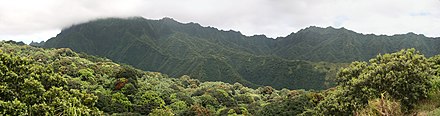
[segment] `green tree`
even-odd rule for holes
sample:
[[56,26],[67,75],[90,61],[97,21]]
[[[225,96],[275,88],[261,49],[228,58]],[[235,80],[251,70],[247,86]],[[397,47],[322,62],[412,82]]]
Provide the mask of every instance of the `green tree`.
[[137,96],[139,98],[136,98],[135,103],[137,106],[135,110],[139,112],[141,112],[141,114],[147,114],[151,113],[154,109],[159,109],[164,108],[165,104],[164,100],[161,98],[160,98],[158,93],[154,91],[147,91],[143,92],[139,92]]
[[0,101],[0,106],[2,110],[0,114],[17,115],[55,115],[64,114],[87,115],[99,115],[101,112],[93,106],[96,101],[96,96],[84,92],[74,94],[74,90],[63,88],[66,84],[65,78],[58,73],[55,73],[50,66],[43,66],[43,64],[37,63],[25,57],[20,57],[20,55],[16,53],[3,53],[0,49],[0,78]]
[[0,101],[0,114],[3,115],[9,115],[20,116],[24,116],[29,115],[28,110],[28,109],[25,103],[20,102],[20,101],[16,99],[12,101],[5,102],[1,100]]
[[174,114],[178,114],[176,115],[180,114],[185,111],[188,110],[188,106],[187,103],[186,103],[183,101],[177,101],[169,105],[169,106],[172,110],[174,113]]
[[132,104],[130,100],[129,102],[129,99],[123,94],[119,92],[115,92],[117,93],[113,93],[111,99],[111,104],[110,108],[112,109],[112,112],[129,112],[132,108]]
[[149,116],[174,116],[174,113],[169,109],[154,109],[150,114],[149,112]]
[[342,114],[352,114],[353,112],[362,108],[367,104],[369,100],[379,98],[383,94],[388,94],[392,100],[393,99],[400,101],[404,109],[411,109],[418,100],[426,98],[431,87],[430,81],[433,76],[431,69],[430,64],[426,58],[414,49],[410,49],[406,50],[402,50],[398,52],[390,54],[379,55],[375,58],[371,59],[369,63],[363,62],[355,62],[346,68],[341,69],[337,76],[337,82],[339,86],[335,92],[330,92],[330,94],[324,101],[320,103],[321,113],[326,113],[335,115]]
[[271,103],[263,107],[260,112],[255,115],[266,116],[271,116],[278,115],[289,116],[298,115],[302,113],[308,109],[313,107],[313,104],[311,98],[309,98],[306,94],[302,94],[292,98],[287,98],[280,101],[274,102]]

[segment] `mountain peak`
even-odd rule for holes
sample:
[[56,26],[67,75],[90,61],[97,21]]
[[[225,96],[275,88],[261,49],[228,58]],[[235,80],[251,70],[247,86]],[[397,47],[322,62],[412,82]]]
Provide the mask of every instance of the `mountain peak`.
[[168,21],[174,21],[178,22],[176,20],[170,17],[165,17],[159,20]]
[[298,31],[297,33],[311,33],[309,32],[323,34],[340,33],[357,33],[351,30],[349,30],[343,27],[339,28],[337,28],[330,26],[324,28],[322,27],[315,26],[312,26],[305,28]]
[[395,36],[408,37],[412,38],[425,37],[427,37],[425,35],[421,34],[417,34],[413,32],[409,32],[405,34],[396,34],[391,36]]
[[174,19],[170,17],[165,17],[159,20],[165,22],[170,23],[181,23],[179,22]]
[[297,32],[316,32],[330,30],[337,30],[335,28],[331,27],[326,27],[326,28],[315,26],[311,26],[307,27],[303,29],[302,29],[299,31]]
[[[90,25],[86,24],[80,28],[62,31],[57,37],[51,38],[42,47],[68,47],[73,50],[111,58],[115,61],[127,63],[144,70],[164,72],[176,77],[187,74],[199,79],[232,82],[242,82],[255,87],[259,85],[271,85],[277,88],[302,88],[319,89],[325,86],[318,86],[304,85],[305,81],[299,81],[294,79],[308,80],[312,77],[321,81],[316,81],[319,85],[323,85],[325,74],[321,73],[313,67],[315,65],[298,60],[334,62],[342,63],[354,61],[362,61],[370,59],[379,53],[388,53],[407,48],[417,48],[428,57],[440,53],[437,46],[440,41],[417,36],[404,35],[400,36],[375,36],[361,34],[342,28],[310,26],[286,37],[277,38],[275,42],[263,35],[245,36],[238,31],[217,29],[212,27],[204,27],[194,23],[181,23],[168,17],[159,20],[139,19],[115,18],[107,20],[99,20]],[[293,67],[301,65],[302,69],[291,72],[284,70],[290,68],[273,68],[281,64],[287,64],[279,67]],[[266,77],[275,77],[278,79],[270,79]],[[208,74],[209,78],[203,76]]]

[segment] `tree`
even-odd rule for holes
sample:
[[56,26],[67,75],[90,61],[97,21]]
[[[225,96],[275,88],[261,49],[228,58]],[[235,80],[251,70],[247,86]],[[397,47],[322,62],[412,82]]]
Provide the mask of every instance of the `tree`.
[[390,98],[400,101],[404,109],[408,110],[412,108],[417,101],[427,97],[431,85],[430,81],[433,76],[430,64],[426,58],[414,49],[410,49],[406,50],[402,50],[398,52],[390,54],[379,55],[375,58],[371,59],[369,63],[363,62],[355,62],[346,68],[341,69],[337,76],[337,82],[339,87],[334,92],[330,92],[330,94],[324,101],[319,104],[318,108],[322,114],[322,112],[335,115],[342,114],[352,114],[353,112],[362,108],[367,104],[369,100],[380,98],[382,94],[388,94]]
[[84,91],[79,93],[79,90],[65,88],[62,86],[67,86],[65,77],[62,76],[58,73],[54,72],[52,67],[48,66],[43,66],[43,64],[37,63],[25,57],[21,57],[15,53],[3,53],[0,49],[0,110],[0,114],[3,115],[74,115],[100,115],[101,113],[94,105],[98,98],[92,94],[89,94]]
[[435,88],[438,92],[440,89],[440,55],[437,55],[432,57],[428,60],[432,63],[432,66],[433,72],[436,77],[437,78],[434,78],[432,82],[433,82],[434,89]]
[[140,112],[141,114],[145,114],[145,115],[150,113],[155,109],[157,109],[164,108],[165,104],[164,100],[158,96],[160,95],[155,91],[146,91],[144,92],[139,92],[137,96],[138,96],[135,101],[136,105],[139,105],[134,109]]
[[305,109],[312,108],[313,106],[313,104],[311,98],[305,94],[301,94],[303,95],[299,95],[292,98],[287,98],[280,101],[274,102],[267,105],[262,108],[260,112],[255,115],[266,116],[278,115],[289,116],[298,115],[307,110]]

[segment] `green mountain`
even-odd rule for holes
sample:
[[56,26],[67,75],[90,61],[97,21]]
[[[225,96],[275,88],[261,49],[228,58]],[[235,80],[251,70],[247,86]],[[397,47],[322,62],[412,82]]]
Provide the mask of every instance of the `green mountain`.
[[239,82],[247,86],[255,87],[265,85],[269,85],[278,88],[325,89],[325,70],[315,69],[315,64],[306,61],[288,60],[270,55],[272,49],[274,49],[275,41],[264,36],[257,36],[247,37],[238,32],[232,31],[221,31],[217,29],[209,27],[203,27],[198,24],[194,23],[183,24],[168,18],[160,20],[149,20],[141,18],[133,18],[125,19],[111,18],[109,19],[102,19],[86,23],[73,26],[64,30],[54,38],[52,38],[45,43],[44,47],[53,48],[70,48],[75,51],[106,57],[118,62],[126,63],[138,68],[149,71],[159,71],[174,77],[179,77],[182,75],[187,75],[205,81],[220,81],[232,83]]
[[156,71],[165,73],[173,77],[179,77],[183,75],[188,75],[203,81],[221,81],[230,83],[239,82],[247,86],[254,87],[269,85],[275,88],[306,89],[323,89],[331,86],[337,69],[347,63],[358,60],[365,61],[380,53],[389,53],[398,51],[405,48],[415,48],[428,56],[439,54],[440,39],[430,38],[412,33],[401,35],[388,36],[364,35],[345,29],[310,27],[284,37],[273,39],[263,35],[249,36],[244,36],[240,32],[219,30],[212,27],[204,27],[196,23],[180,23],[170,18],[166,18],[159,20],[150,20],[138,17],[124,19],[115,18],[100,19],[72,26],[63,30],[60,34],[44,43],[43,47],[52,48],[70,48],[75,51],[106,57],[115,61],[128,64],[146,71]]
[[312,61],[342,62],[365,61],[372,58],[378,54],[391,53],[396,52],[402,49],[411,48],[415,48],[428,56],[432,56],[440,53],[440,38],[431,38],[411,33],[391,36],[370,34],[366,35],[354,32],[343,28],[337,29],[330,27],[325,28],[315,27],[309,27],[283,38],[276,38],[279,42],[274,53],[278,56],[288,59],[296,59]]

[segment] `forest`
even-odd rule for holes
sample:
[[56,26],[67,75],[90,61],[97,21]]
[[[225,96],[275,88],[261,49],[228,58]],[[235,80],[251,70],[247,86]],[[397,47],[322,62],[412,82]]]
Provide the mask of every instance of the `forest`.
[[64,29],[56,36],[44,42],[30,44],[34,46],[41,46],[45,48],[69,48],[75,51],[107,58],[113,61],[127,64],[145,71],[157,71],[176,78],[186,75],[203,82],[208,81],[220,81],[230,83],[238,82],[244,85],[255,89],[259,87],[268,86],[278,89],[285,88],[289,89],[322,90],[335,86],[335,74],[338,70],[354,61],[367,61],[379,54],[393,53],[403,49],[414,48],[428,57],[440,54],[440,39],[412,33],[389,36],[384,35],[362,34],[343,28],[336,28],[330,27],[324,28],[312,26],[290,34],[284,37],[272,38],[261,35],[247,36],[238,31],[230,30],[226,31],[211,27],[204,27],[197,23],[182,23],[170,18],[165,18],[158,20],[146,19],[142,17],[133,17],[129,18],[104,18],[73,25]]
[[275,89],[270,86],[263,86],[255,88],[251,88],[239,83],[229,83],[214,81],[201,81],[186,75],[177,78],[173,78],[159,72],[142,71],[125,64],[116,63],[109,59],[75,52],[68,48],[39,48],[12,41],[1,41],[0,46],[0,115],[149,115],[153,116],[180,115],[260,115],[264,116],[271,115],[383,115],[440,115],[440,55],[427,57],[415,49],[404,49],[394,53],[380,54],[367,61],[355,61],[335,73],[335,85],[329,89],[319,90],[287,89]]

